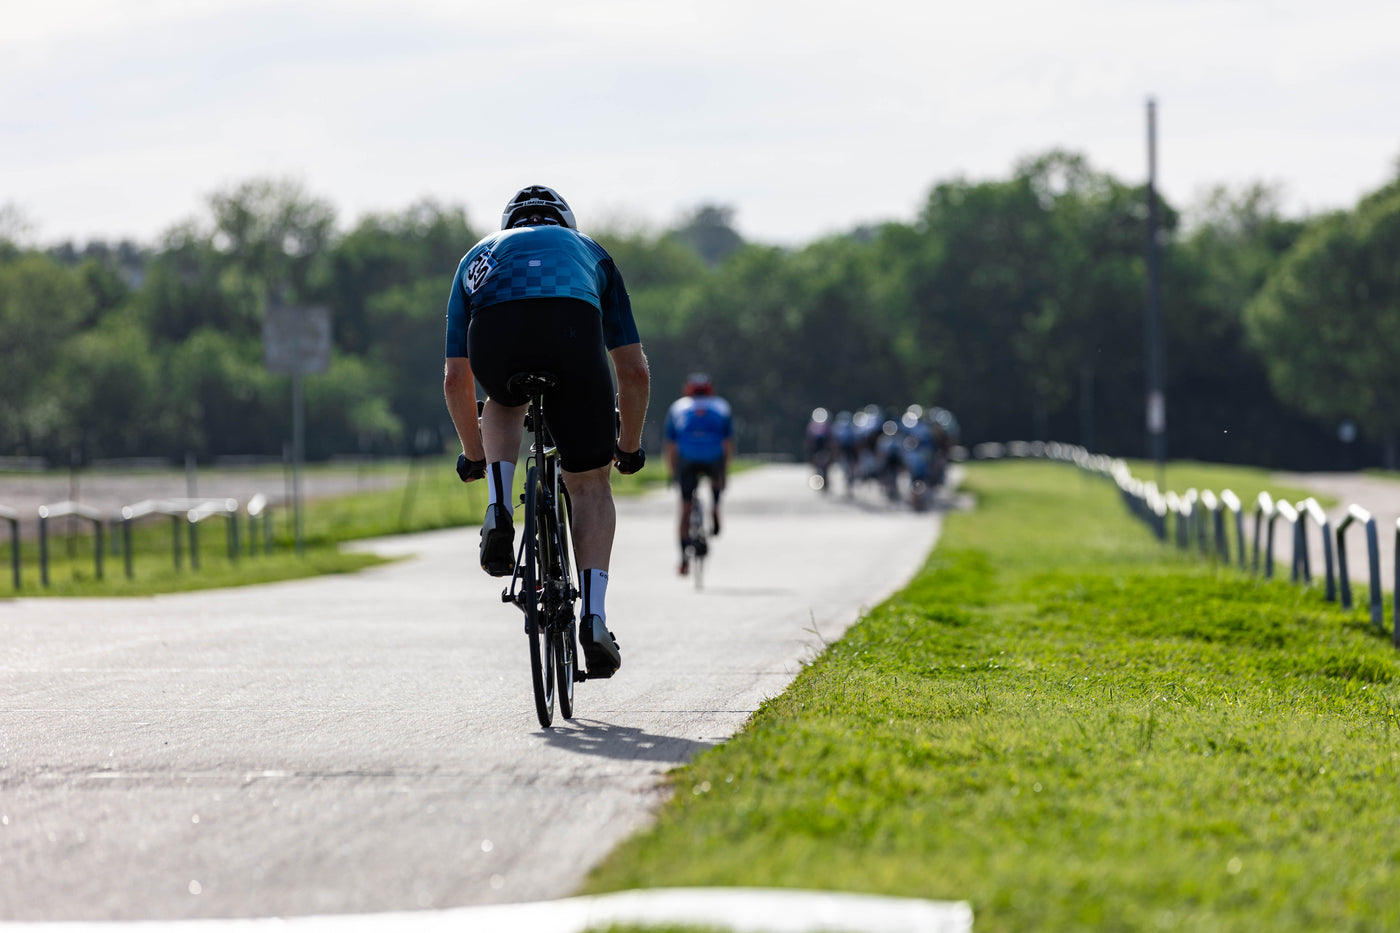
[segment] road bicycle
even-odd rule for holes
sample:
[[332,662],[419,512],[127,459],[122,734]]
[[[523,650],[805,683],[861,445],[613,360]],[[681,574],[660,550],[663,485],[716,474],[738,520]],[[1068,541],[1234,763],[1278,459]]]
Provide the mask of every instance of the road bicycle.
[[523,612],[530,649],[531,674],[537,717],[542,727],[551,728],[556,698],[563,718],[573,719],[575,683],[588,678],[578,667],[577,632],[574,605],[580,594],[573,565],[573,548],[570,498],[561,478],[558,456],[542,412],[542,396],[557,385],[557,378],[547,373],[532,372],[514,375],[507,384],[509,390],[530,398],[524,428],[533,434],[521,500],[524,512],[523,533],[509,586],[502,593],[502,601],[516,605]]

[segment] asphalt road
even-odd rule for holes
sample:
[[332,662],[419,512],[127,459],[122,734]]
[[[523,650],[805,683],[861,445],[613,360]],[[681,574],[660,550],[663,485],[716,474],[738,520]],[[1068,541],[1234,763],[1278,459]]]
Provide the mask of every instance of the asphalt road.
[[876,500],[825,498],[806,488],[803,468],[774,466],[736,476],[702,593],[674,574],[673,502],[660,495],[620,504],[620,530],[609,594],[609,621],[623,648],[624,665],[614,680],[579,685],[576,720],[542,731],[534,718],[520,614],[499,602],[500,584],[477,569],[475,528],[377,541],[368,546],[406,559],[357,575],[138,600],[0,600],[0,920],[90,920],[281,916],[398,910],[529,901],[571,894],[591,864],[650,818],[666,771],[734,733],[763,700],[780,692],[809,657],[913,573],[937,538],[939,514],[889,510]]
[[[1384,589],[1393,591],[1395,584],[1395,544],[1400,507],[1400,482],[1360,473],[1303,473],[1299,474],[1278,474],[1279,480],[1335,498],[1337,504],[1325,509],[1335,541],[1335,531],[1345,518],[1351,505],[1358,505],[1369,512],[1376,523],[1380,577]],[[1353,583],[1370,581],[1366,531],[1361,524],[1355,522],[1347,532],[1348,574]],[[1314,581],[1325,580],[1325,559],[1320,532],[1316,522],[1308,521],[1307,526],[1309,563]],[[1276,575],[1288,576],[1293,544],[1288,529],[1281,520],[1275,527]],[[1358,605],[1366,605],[1368,597],[1364,589],[1353,593]],[[1252,541],[1252,520],[1246,527]]]

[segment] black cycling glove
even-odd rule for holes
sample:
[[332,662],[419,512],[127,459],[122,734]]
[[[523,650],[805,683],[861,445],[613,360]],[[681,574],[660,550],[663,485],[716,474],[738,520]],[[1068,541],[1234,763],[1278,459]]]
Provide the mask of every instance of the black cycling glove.
[[646,460],[645,450],[640,447],[635,452],[625,452],[615,445],[615,461],[618,471],[623,474],[633,474],[641,470],[645,464]]
[[456,465],[456,472],[463,483],[478,479],[484,478],[486,471],[486,460],[469,460],[464,452],[459,454]]

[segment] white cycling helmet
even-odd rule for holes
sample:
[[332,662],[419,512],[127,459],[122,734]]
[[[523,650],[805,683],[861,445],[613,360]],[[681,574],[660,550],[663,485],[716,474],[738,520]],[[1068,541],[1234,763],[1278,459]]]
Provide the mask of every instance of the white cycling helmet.
[[524,187],[514,195],[503,211],[501,225],[502,230],[518,225],[532,213],[540,212],[552,216],[560,224],[574,230],[578,229],[574,216],[566,201],[552,188],[537,185]]

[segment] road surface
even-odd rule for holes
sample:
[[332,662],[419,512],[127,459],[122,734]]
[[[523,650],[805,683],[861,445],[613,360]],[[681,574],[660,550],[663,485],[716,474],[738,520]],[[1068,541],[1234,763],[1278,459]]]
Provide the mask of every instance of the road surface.
[[875,500],[825,498],[807,488],[803,468],[775,465],[735,476],[702,593],[676,575],[672,501],[661,494],[622,503],[608,609],[625,661],[614,680],[579,685],[576,720],[542,731],[534,719],[521,615],[498,601],[501,584],[476,568],[476,528],[386,539],[365,545],[404,560],[360,574],[146,599],[0,600],[0,920],[115,920],[332,914],[523,902],[568,895],[614,844],[645,824],[662,798],[662,774],[736,732],[764,699],[776,695],[820,647],[911,576],[936,540],[940,515],[888,509]]

